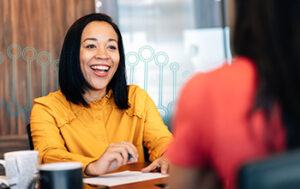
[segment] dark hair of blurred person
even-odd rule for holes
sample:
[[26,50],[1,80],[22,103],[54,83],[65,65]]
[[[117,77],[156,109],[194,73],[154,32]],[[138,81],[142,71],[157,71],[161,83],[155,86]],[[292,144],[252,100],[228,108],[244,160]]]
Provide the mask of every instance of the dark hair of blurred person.
[[300,146],[300,59],[300,16],[299,12],[300,8],[300,2],[296,0],[288,1],[281,1],[267,0],[263,1],[257,0],[246,1],[240,0],[235,0],[236,19],[234,28],[233,45],[233,49],[236,55],[241,55],[250,58],[256,66],[259,82],[258,82],[256,98],[254,106],[254,110],[262,107],[267,117],[270,116],[271,109],[277,102],[281,108],[287,133],[287,147],[290,149],[296,148]]

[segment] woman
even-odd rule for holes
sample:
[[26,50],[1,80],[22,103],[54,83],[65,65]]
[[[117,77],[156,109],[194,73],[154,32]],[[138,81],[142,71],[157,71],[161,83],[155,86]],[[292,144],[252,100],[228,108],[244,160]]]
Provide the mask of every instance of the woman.
[[171,188],[198,188],[206,179],[208,170],[213,170],[217,175],[223,187],[227,189],[235,188],[237,173],[241,165],[249,161],[254,160],[287,150],[298,148],[300,144],[300,57],[299,49],[300,41],[300,1],[296,0],[289,1],[255,0],[248,1],[240,0],[234,0],[235,19],[233,35],[233,42],[235,57],[230,65],[226,65],[221,68],[209,73],[196,75],[189,81],[183,90],[179,100],[174,120],[175,138],[168,151],[168,157],[171,163]]
[[148,172],[161,166],[161,172],[166,173],[168,168],[168,162],[163,155],[172,137],[162,120],[153,102],[143,89],[133,85],[127,86],[125,72],[125,58],[121,34],[116,24],[114,24],[109,16],[102,14],[90,14],[79,19],[71,26],[66,35],[61,53],[59,65],[59,80],[60,90],[52,93],[47,96],[35,99],[30,122],[34,148],[39,151],[41,163],[64,161],[78,161],[83,164],[84,172],[88,175],[100,175],[131,162],[144,162],[143,144],[148,149],[152,163],[142,171]]

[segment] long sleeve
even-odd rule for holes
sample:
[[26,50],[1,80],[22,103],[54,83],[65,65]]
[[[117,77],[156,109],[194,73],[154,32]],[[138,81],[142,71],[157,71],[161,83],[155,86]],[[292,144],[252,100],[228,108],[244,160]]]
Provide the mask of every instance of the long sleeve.
[[129,94],[130,108],[126,110],[121,110],[115,105],[113,96],[111,92],[99,101],[91,103],[89,107],[74,104],[66,100],[66,99],[60,91],[51,93],[47,96],[35,99],[31,115],[31,125],[32,137],[35,150],[39,150],[40,158],[41,163],[64,161],[79,161],[85,166],[89,163],[99,158],[105,151],[110,144],[123,141],[130,142],[137,147],[140,162],[144,162],[144,155],[143,144],[149,149],[150,156],[150,160],[154,160],[162,155],[165,151],[172,139],[172,135],[164,124],[154,103],[145,91],[136,86],[130,86]]
[[154,103],[151,98],[147,95],[146,102],[145,101],[146,105],[145,111],[146,111],[144,134],[144,143],[147,148],[148,148],[150,156],[150,161],[152,161],[156,159],[162,155],[166,150],[170,142],[172,141],[173,137],[167,127],[163,122],[159,113]]
[[36,103],[33,107],[31,114],[31,121],[30,119],[32,137],[35,150],[39,151],[39,158],[41,163],[57,162],[68,161],[77,161],[82,163],[85,170],[86,165],[91,162],[98,159],[94,157],[90,157],[70,152],[68,150],[66,147],[65,141],[60,132],[57,121],[52,115],[53,111],[47,107],[41,104]]

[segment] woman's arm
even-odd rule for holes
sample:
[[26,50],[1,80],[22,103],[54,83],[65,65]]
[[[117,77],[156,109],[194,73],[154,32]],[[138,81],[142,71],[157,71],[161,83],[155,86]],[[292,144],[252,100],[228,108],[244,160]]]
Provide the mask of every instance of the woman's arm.
[[169,162],[165,156],[163,155],[173,138],[173,136],[170,132],[167,127],[163,122],[159,112],[158,111],[154,103],[151,98],[147,95],[146,102],[146,107],[145,109],[146,113],[144,133],[144,143],[146,147],[150,153],[150,161],[152,161],[152,163],[147,167],[142,170],[144,172],[148,172],[159,168],[162,173],[166,173],[168,172]]
[[58,124],[50,108],[36,102],[32,109],[30,121],[31,133],[35,151],[36,150],[39,151],[39,158],[41,163],[56,162],[70,161],[74,161],[81,162],[84,168],[91,162],[96,160],[97,158],[88,157],[79,154],[71,153],[66,148],[64,140],[61,135],[59,129],[57,125]]
[[165,124],[164,124],[159,112],[158,111],[155,104],[154,103],[151,98],[147,95],[146,101],[146,105],[145,109],[146,113],[144,131],[144,143],[150,153],[150,161],[153,161],[163,155],[173,138],[173,136],[170,132]]
[[[90,157],[70,152],[66,147],[64,139],[61,135],[59,127],[57,125],[57,120],[53,112],[50,108],[40,104],[35,104],[32,110],[31,117],[31,128],[33,141],[35,149],[39,151],[40,162],[44,163],[53,162],[74,161],[81,162],[83,166],[84,173],[88,175],[99,175],[104,174],[117,168],[123,165],[137,161],[138,157],[137,149],[131,143],[123,142],[115,143],[109,145],[99,157]],[[129,154],[130,154],[132,158],[128,158]],[[90,148],[87,145],[86,148]]]

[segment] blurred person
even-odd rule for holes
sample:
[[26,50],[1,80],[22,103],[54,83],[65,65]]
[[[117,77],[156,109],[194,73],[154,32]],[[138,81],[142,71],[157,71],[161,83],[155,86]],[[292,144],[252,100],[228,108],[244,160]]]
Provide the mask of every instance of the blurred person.
[[173,122],[174,126],[174,140],[167,152],[167,157],[171,163],[170,170],[170,188],[206,188],[218,186],[218,184],[210,185],[208,181],[214,180],[213,172],[219,179],[222,188],[231,189],[236,187],[238,169],[247,162],[265,158],[273,154],[295,149],[300,147],[300,54],[299,50],[300,40],[300,1],[296,0],[286,1],[264,0],[233,0],[228,2],[232,10],[230,25],[233,29],[233,43],[234,58],[231,65],[227,65],[208,73],[195,75],[184,87],[178,102]]
[[109,16],[100,13],[87,15],[77,20],[69,29],[65,37],[59,61],[59,80],[60,90],[51,93],[46,96],[35,99],[30,120],[32,137],[35,150],[39,150],[41,163],[68,161],[77,161],[83,164],[84,173],[91,176],[104,174],[128,163],[145,161],[143,145],[148,149],[152,163],[141,171],[148,172],[159,167],[162,173],[166,173],[168,169],[168,161],[163,155],[173,136],[164,124],[154,103],[145,91],[134,85],[127,86],[125,70],[125,58],[122,37],[118,27]]

